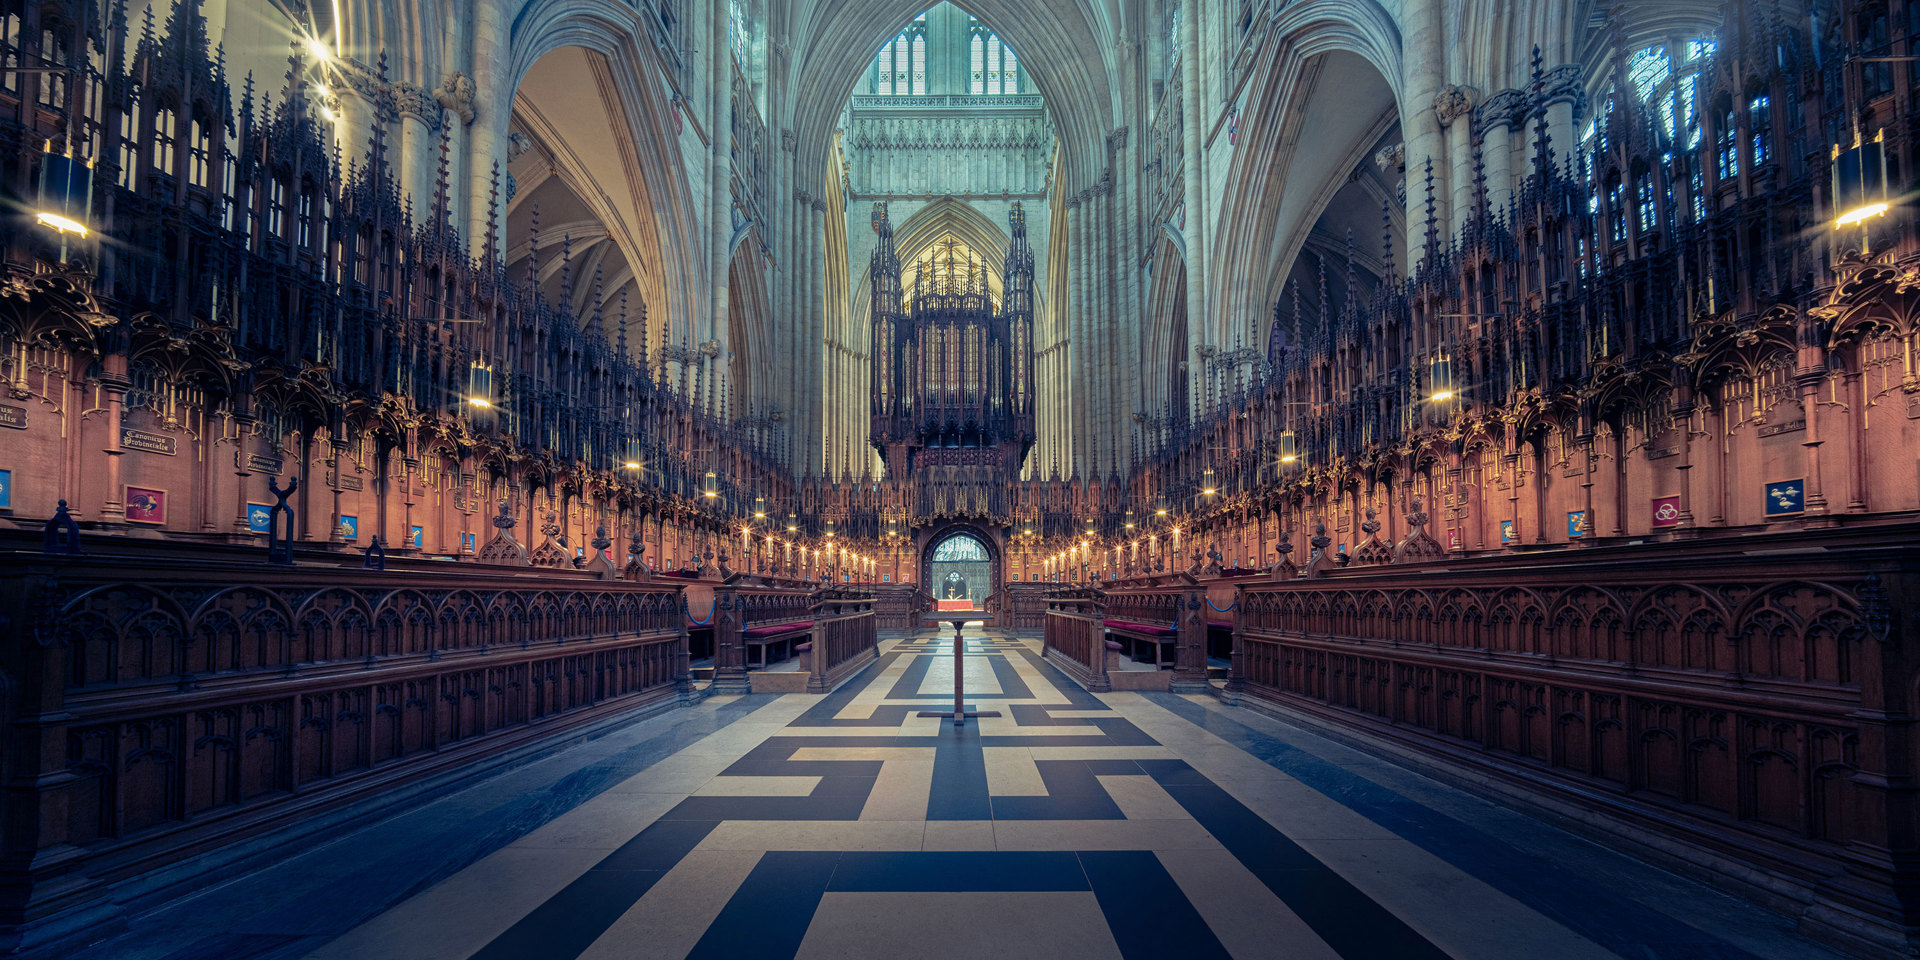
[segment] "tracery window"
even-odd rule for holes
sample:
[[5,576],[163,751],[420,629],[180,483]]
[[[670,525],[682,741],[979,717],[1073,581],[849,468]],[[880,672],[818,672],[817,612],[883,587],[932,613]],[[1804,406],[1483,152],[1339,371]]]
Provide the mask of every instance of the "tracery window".
[[154,120],[152,160],[154,168],[169,174],[173,172],[177,114],[174,110],[162,108],[156,112]]
[[729,7],[728,39],[736,62],[743,72],[747,72],[750,64],[752,28],[750,14],[746,4],[740,0],[731,0]]
[[883,46],[875,62],[875,94],[895,96],[921,96],[926,94],[927,15],[923,12],[895,38]]
[[1020,92],[1020,80],[1018,58],[1012,49],[976,18],[970,18],[969,30],[970,66],[969,92],[975,95],[1013,95]]
[[1613,179],[1609,186],[1608,201],[1608,219],[1610,227],[1610,239],[1616,243],[1626,240],[1625,216],[1626,202],[1623,184],[1617,179]]
[[[1885,2],[1866,4],[1857,16],[1859,35],[1858,49],[1860,57],[1886,57],[1892,54],[1889,19]],[[1868,101],[1888,94],[1892,89],[1892,76],[1891,63],[1886,61],[1862,60],[1861,66],[1862,94]]]
[[1737,115],[1733,108],[1729,107],[1721,112],[1719,128],[1716,132],[1716,152],[1718,160],[1718,175],[1723,182],[1737,178],[1739,174],[1739,161]]
[[1770,97],[1764,93],[1752,98],[1749,104],[1749,131],[1752,148],[1752,163],[1757,166],[1767,164],[1771,158],[1771,108]]
[[0,89],[17,94],[20,74],[8,68],[18,67],[20,64],[18,51],[20,47],[21,17],[14,13],[0,14]]
[[1644,235],[1651,235],[1657,226],[1657,210],[1654,177],[1649,171],[1638,174],[1636,186],[1638,210],[1638,225],[1640,233]]
[[137,85],[129,95],[129,104],[125,112],[121,115],[119,147],[119,186],[128,189],[133,189],[137,177],[140,105]]
[[[40,81],[39,104],[54,109],[64,109],[66,105],[66,90],[67,74],[59,72],[39,74]],[[58,69],[68,67],[68,56],[64,40],[50,28],[42,28],[41,56],[45,65]]]
[[984,546],[978,541],[969,536],[955,536],[941,543],[933,552],[932,562],[987,562],[990,558]]
[[1668,44],[1655,44],[1636,52],[1629,58],[1628,75],[1637,96],[1642,102],[1656,105],[1661,120],[1660,129],[1680,149],[1689,150],[1700,145],[1698,98],[1701,71],[1715,48],[1713,41],[1693,40]]
[[192,138],[189,145],[189,183],[194,186],[205,187],[209,185],[211,138],[208,124],[197,118],[192,121]]

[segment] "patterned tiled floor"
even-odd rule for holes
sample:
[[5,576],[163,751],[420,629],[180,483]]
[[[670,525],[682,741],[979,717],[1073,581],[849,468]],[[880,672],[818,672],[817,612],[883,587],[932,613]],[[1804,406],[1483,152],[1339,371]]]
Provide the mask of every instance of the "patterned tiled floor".
[[577,747],[298,857],[245,882],[265,894],[251,910],[219,912],[211,898],[155,921],[140,946],[103,944],[96,955],[131,958],[310,957],[320,960],[551,960],[635,958],[1253,958],[1677,958],[1716,960],[1838,956],[1792,936],[1784,920],[1285,724],[1197,696],[1086,693],[1039,658],[1037,641],[968,636],[969,707],[1000,712],[956,731],[950,719],[915,714],[952,705],[952,639],[928,636],[884,642],[882,661],[832,694],[714,699]]

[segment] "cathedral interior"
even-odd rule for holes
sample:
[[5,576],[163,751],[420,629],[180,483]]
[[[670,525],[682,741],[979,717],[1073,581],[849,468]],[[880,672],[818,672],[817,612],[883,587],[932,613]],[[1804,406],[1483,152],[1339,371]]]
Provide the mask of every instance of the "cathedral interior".
[[627,958],[1306,958],[1310,960],[1898,960],[1920,952],[1920,0],[257,0],[253,0],[0,0],[0,949],[22,960],[623,960]]

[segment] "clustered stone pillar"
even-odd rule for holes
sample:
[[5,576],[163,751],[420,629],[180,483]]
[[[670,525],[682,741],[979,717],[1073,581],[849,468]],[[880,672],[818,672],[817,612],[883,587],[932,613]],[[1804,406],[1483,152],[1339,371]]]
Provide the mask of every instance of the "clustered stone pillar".
[[1508,89],[1500,92],[1487,99],[1476,111],[1482,143],[1481,149],[1489,208],[1497,211],[1506,207],[1513,192],[1513,177],[1512,158],[1515,144],[1514,133],[1522,123],[1521,112],[1524,108],[1524,96],[1520,91]]
[[1474,178],[1472,145],[1474,108],[1479,93],[1471,87],[1448,84],[1436,94],[1433,105],[1437,121],[1445,132],[1445,143],[1450,160],[1451,216],[1447,223],[1448,236],[1459,236],[1472,212]]
[[1428,197],[1425,183],[1430,170],[1434,180],[1434,213],[1437,230],[1446,230],[1450,220],[1448,209],[1446,148],[1437,111],[1430,109],[1442,91],[1444,59],[1441,5],[1437,0],[1405,0],[1401,16],[1405,80],[1404,103],[1410,105],[1403,117],[1407,182],[1405,205],[1409,253],[1405,267],[1411,274],[1424,253]]
[[1070,257],[1068,307],[1069,321],[1067,334],[1069,369],[1067,405],[1072,417],[1072,465],[1086,462],[1087,417],[1084,402],[1076,402],[1075,393],[1087,387],[1087,343],[1084,318],[1086,311],[1084,202],[1082,196],[1074,195],[1064,201],[1068,222],[1066,255]]

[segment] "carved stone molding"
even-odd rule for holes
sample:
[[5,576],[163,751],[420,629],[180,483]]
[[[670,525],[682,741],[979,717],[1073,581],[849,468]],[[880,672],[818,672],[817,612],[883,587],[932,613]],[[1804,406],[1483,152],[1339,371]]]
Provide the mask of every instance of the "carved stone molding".
[[1547,71],[1542,77],[1540,83],[1540,102],[1550,106],[1557,103],[1571,103],[1577,112],[1585,107],[1586,101],[1581,68],[1575,64],[1564,64]]
[[1374,159],[1377,166],[1386,174],[1395,175],[1404,173],[1406,157],[1405,145],[1403,141],[1383,148],[1375,154]]
[[1496,124],[1518,125],[1523,122],[1527,105],[1527,97],[1524,91],[1509,88],[1500,91],[1486,98],[1477,109],[1478,124],[1483,128]]
[[1457,85],[1449,85],[1436,92],[1433,101],[1433,108],[1441,126],[1446,127],[1451,125],[1454,120],[1471,113],[1478,98],[1478,91],[1473,87]]
[[397,82],[390,85],[399,115],[403,118],[410,118],[421,122],[431,130],[437,132],[442,125],[443,109],[430,92],[412,83]]
[[476,116],[476,88],[473,80],[463,73],[455,71],[446,75],[440,86],[432,91],[432,96],[445,108],[460,116],[463,124],[471,124]]

